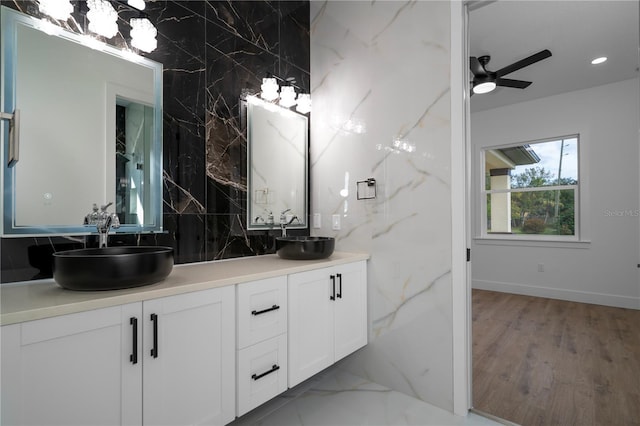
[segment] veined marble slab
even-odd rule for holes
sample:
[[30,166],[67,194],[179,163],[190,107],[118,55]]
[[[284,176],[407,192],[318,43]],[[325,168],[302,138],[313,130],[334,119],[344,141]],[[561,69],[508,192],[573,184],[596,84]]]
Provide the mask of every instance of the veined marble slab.
[[411,425],[430,426],[461,425],[492,426],[502,424],[470,412],[467,416],[458,416],[445,410],[346,372],[338,367],[326,371],[258,408],[233,422],[229,426],[259,425],[270,426],[304,425],[309,426],[349,426],[363,425],[390,426]]

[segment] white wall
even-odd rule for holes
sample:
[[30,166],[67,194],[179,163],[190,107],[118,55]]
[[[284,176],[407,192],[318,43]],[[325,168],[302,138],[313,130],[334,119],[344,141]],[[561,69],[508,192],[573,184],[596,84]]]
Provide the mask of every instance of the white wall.
[[[471,114],[471,139],[475,166],[479,164],[479,149],[487,146],[521,142],[580,133],[580,173],[582,218],[581,237],[589,242],[577,244],[531,246],[524,244],[503,244],[475,239],[472,248],[472,271],[473,287],[477,288],[639,309],[640,305],[639,194],[639,135],[640,99],[638,78]],[[475,183],[484,181],[475,167],[472,176]],[[479,220],[473,220],[475,235],[479,235]],[[478,198],[476,192],[474,217],[478,218]],[[544,272],[538,272],[538,264],[544,264]]]
[[[363,251],[371,253],[368,269],[370,344],[345,362],[345,366],[355,373],[392,388],[449,410],[453,409],[453,382],[451,250],[452,227],[451,218],[450,35],[450,2],[343,1],[337,2],[311,1],[311,79],[313,106],[311,122],[311,213],[322,214],[322,229],[311,229],[315,235],[336,236],[338,250]],[[378,194],[375,200],[356,200],[356,182],[371,177],[378,181]],[[393,143],[398,136],[416,149],[411,152],[394,150]],[[341,231],[332,231],[331,215],[340,215]]]

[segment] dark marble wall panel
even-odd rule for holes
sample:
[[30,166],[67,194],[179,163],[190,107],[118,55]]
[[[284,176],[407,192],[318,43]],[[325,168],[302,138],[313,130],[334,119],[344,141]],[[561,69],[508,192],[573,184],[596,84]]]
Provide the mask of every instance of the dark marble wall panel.
[[[148,1],[146,12],[158,29],[158,48],[146,56],[164,64],[163,99],[164,233],[149,235],[111,235],[109,245],[162,245],[174,247],[176,264],[273,253],[275,249],[274,237],[279,231],[246,231],[246,140],[239,99],[242,93],[258,93],[262,77],[271,72],[284,78],[291,76],[302,89],[309,92],[309,1],[159,1]],[[0,242],[0,283],[51,277],[50,254],[56,250],[98,245],[95,237],[61,237],[44,238],[2,238]],[[39,14],[36,2],[0,0],[2,4],[35,16]],[[120,26],[123,32],[107,42],[120,47],[128,45],[128,30],[123,20]],[[83,14],[78,11],[80,2],[74,1],[76,11],[68,26],[76,30],[86,24]],[[309,230],[291,230],[291,234],[306,234]],[[127,18],[127,12],[120,10],[121,18]]]

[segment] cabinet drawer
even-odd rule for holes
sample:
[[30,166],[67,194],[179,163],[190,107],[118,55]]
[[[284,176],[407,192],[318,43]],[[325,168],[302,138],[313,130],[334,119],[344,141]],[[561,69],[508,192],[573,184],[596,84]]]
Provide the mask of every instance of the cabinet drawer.
[[238,351],[238,375],[237,382],[238,396],[237,400],[238,416],[242,415],[283,392],[287,389],[287,338],[285,333],[277,337],[264,341]]
[[238,321],[238,350],[251,345],[279,335],[286,332],[287,322],[287,278],[283,276],[241,284],[237,285],[237,293],[238,307],[237,311]]

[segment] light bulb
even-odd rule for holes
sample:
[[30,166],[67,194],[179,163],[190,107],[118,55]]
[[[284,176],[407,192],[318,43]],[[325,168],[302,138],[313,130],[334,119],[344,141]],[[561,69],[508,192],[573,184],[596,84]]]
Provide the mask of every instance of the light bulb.
[[127,3],[132,7],[137,9],[141,11],[145,9],[146,5],[144,0],[128,0],[128,2]]
[[103,36],[107,38],[111,38],[116,35],[118,31],[117,20],[118,16],[116,11],[109,1],[101,0],[87,0],[88,9],[87,16],[89,23],[88,29],[93,32]]
[[278,85],[275,78],[263,78],[263,82],[261,86],[261,97],[268,101],[272,101],[278,98]]
[[494,82],[486,82],[475,85],[474,84],[473,91],[474,93],[479,94],[487,93],[493,91],[496,87],[496,83]]
[[296,94],[295,90],[293,86],[282,86],[280,93],[280,98],[279,105],[288,108],[296,105]]
[[130,23],[132,28],[130,32],[132,39],[131,43],[133,47],[148,53],[156,49],[157,45],[156,35],[157,37],[157,30],[151,22],[146,18],[131,18]]
[[38,4],[40,12],[49,16],[57,20],[67,20],[71,15],[73,11],[73,7],[69,0],[39,0]]
[[296,110],[297,111],[303,114],[306,114],[310,112],[311,108],[311,101],[310,94],[309,94],[302,93],[298,95]]

